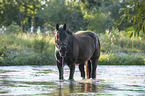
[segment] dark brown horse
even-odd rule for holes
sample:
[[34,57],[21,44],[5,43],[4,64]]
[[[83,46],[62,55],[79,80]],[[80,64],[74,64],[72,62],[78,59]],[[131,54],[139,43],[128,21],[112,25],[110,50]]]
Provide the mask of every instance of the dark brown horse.
[[96,74],[97,62],[99,58],[100,54],[100,44],[99,40],[97,36],[94,32],[88,31],[80,31],[76,33],[73,33],[66,25],[66,24],[58,26],[60,25],[57,22],[55,32],[56,30],[55,39],[55,45],[56,43],[55,50],[55,55],[57,63],[57,65],[59,72],[59,79],[63,80],[63,68],[64,64],[67,64],[69,66],[70,70],[69,80],[73,80],[74,73],[75,69],[75,64],[79,64],[79,69],[81,73],[81,77],[84,79],[85,78],[85,74],[84,67],[85,62],[87,62],[86,67],[87,78],[91,78],[95,79],[96,78]]

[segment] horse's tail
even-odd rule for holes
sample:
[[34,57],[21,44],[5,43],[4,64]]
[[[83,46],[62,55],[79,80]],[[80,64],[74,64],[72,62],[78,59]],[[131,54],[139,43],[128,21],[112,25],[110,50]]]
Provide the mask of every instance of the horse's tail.
[[86,61],[86,71],[87,79],[91,78],[92,76],[91,75],[92,71],[92,67],[91,60],[87,60],[89,61]]
[[101,47],[99,38],[98,37],[99,49],[102,49],[99,47]]

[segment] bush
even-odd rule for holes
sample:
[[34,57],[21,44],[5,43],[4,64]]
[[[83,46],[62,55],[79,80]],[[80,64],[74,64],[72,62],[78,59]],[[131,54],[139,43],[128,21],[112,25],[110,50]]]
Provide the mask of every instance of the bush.
[[12,24],[7,27],[7,32],[5,33],[19,33],[21,30],[22,29],[18,26],[20,25],[18,25],[14,22],[12,22]]
[[33,43],[34,47],[33,45],[34,52],[42,53],[44,49],[46,42],[45,38],[43,37],[45,36],[41,36],[41,38],[38,34],[38,36],[34,38],[34,45]]
[[134,55],[133,54],[131,55],[127,55],[113,54],[109,53],[111,54],[105,54],[100,56],[99,61],[98,63],[102,65],[145,65],[145,57],[141,55],[136,55],[138,54]]
[[20,53],[16,55],[9,55],[8,57],[1,59],[0,60],[0,65],[8,66],[17,65],[51,65],[55,64],[55,60],[50,57],[49,54],[45,54],[45,53],[40,54],[30,53],[32,54],[28,53]]
[[[40,65],[55,64],[54,55],[54,37],[39,35],[31,33],[16,34],[12,33],[8,34],[4,33],[0,33],[0,65],[5,65],[3,66],[12,65]],[[6,38],[3,38],[4,37]]]
[[127,33],[123,31],[121,32],[119,32],[118,29],[112,29],[111,31],[108,30],[107,29],[105,34],[99,34],[99,36],[98,36],[100,40],[101,44],[101,51],[106,53],[109,52],[127,52],[125,53],[134,52],[145,52],[145,46],[144,48],[145,44],[145,39],[138,37],[140,38],[135,37],[129,38],[131,39],[126,40],[126,36],[123,36]]

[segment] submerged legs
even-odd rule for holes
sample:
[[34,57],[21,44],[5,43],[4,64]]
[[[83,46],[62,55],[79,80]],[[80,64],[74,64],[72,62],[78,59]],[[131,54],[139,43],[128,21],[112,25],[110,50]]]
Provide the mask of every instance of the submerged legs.
[[[96,73],[97,63],[98,59],[94,58],[96,59],[92,59],[91,57],[91,60],[87,61],[86,68],[87,79],[92,78],[92,79],[96,79]],[[64,79],[63,74],[63,67],[61,63],[57,62],[57,66],[59,71],[59,79],[62,80]],[[70,71],[69,80],[74,80],[73,77],[74,77],[75,65],[76,64],[70,64],[69,67]],[[85,78],[84,63],[80,64],[79,65],[79,71],[80,69],[82,79],[86,79]]]
[[[86,71],[87,79],[91,78],[94,79],[96,78],[96,73],[97,63],[98,59],[96,58],[94,59],[88,60],[86,63]],[[79,69],[81,73],[81,77],[84,79],[85,79],[85,75],[84,66],[84,62],[83,64],[79,64]]]
[[59,72],[59,79],[61,80],[65,79],[63,77],[63,68],[62,64],[57,61],[57,65]]
[[86,63],[86,69],[87,79],[91,78],[92,74],[92,65],[90,60],[89,59]]
[[69,65],[70,71],[69,80],[74,80],[73,77],[74,77],[75,65],[76,64],[71,64]]
[[93,59],[91,60],[92,62],[92,79],[96,79],[96,75],[97,71],[96,73],[97,63],[98,59]]
[[80,64],[79,65],[79,71],[80,69],[82,79],[85,79],[85,74],[84,67],[84,63]]

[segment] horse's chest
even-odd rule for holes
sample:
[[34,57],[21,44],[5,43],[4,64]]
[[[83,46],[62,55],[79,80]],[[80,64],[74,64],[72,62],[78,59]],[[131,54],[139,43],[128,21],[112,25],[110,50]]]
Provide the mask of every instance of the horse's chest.
[[65,64],[69,65],[68,66],[74,62],[72,57],[71,57],[67,54],[65,58],[64,57]]

